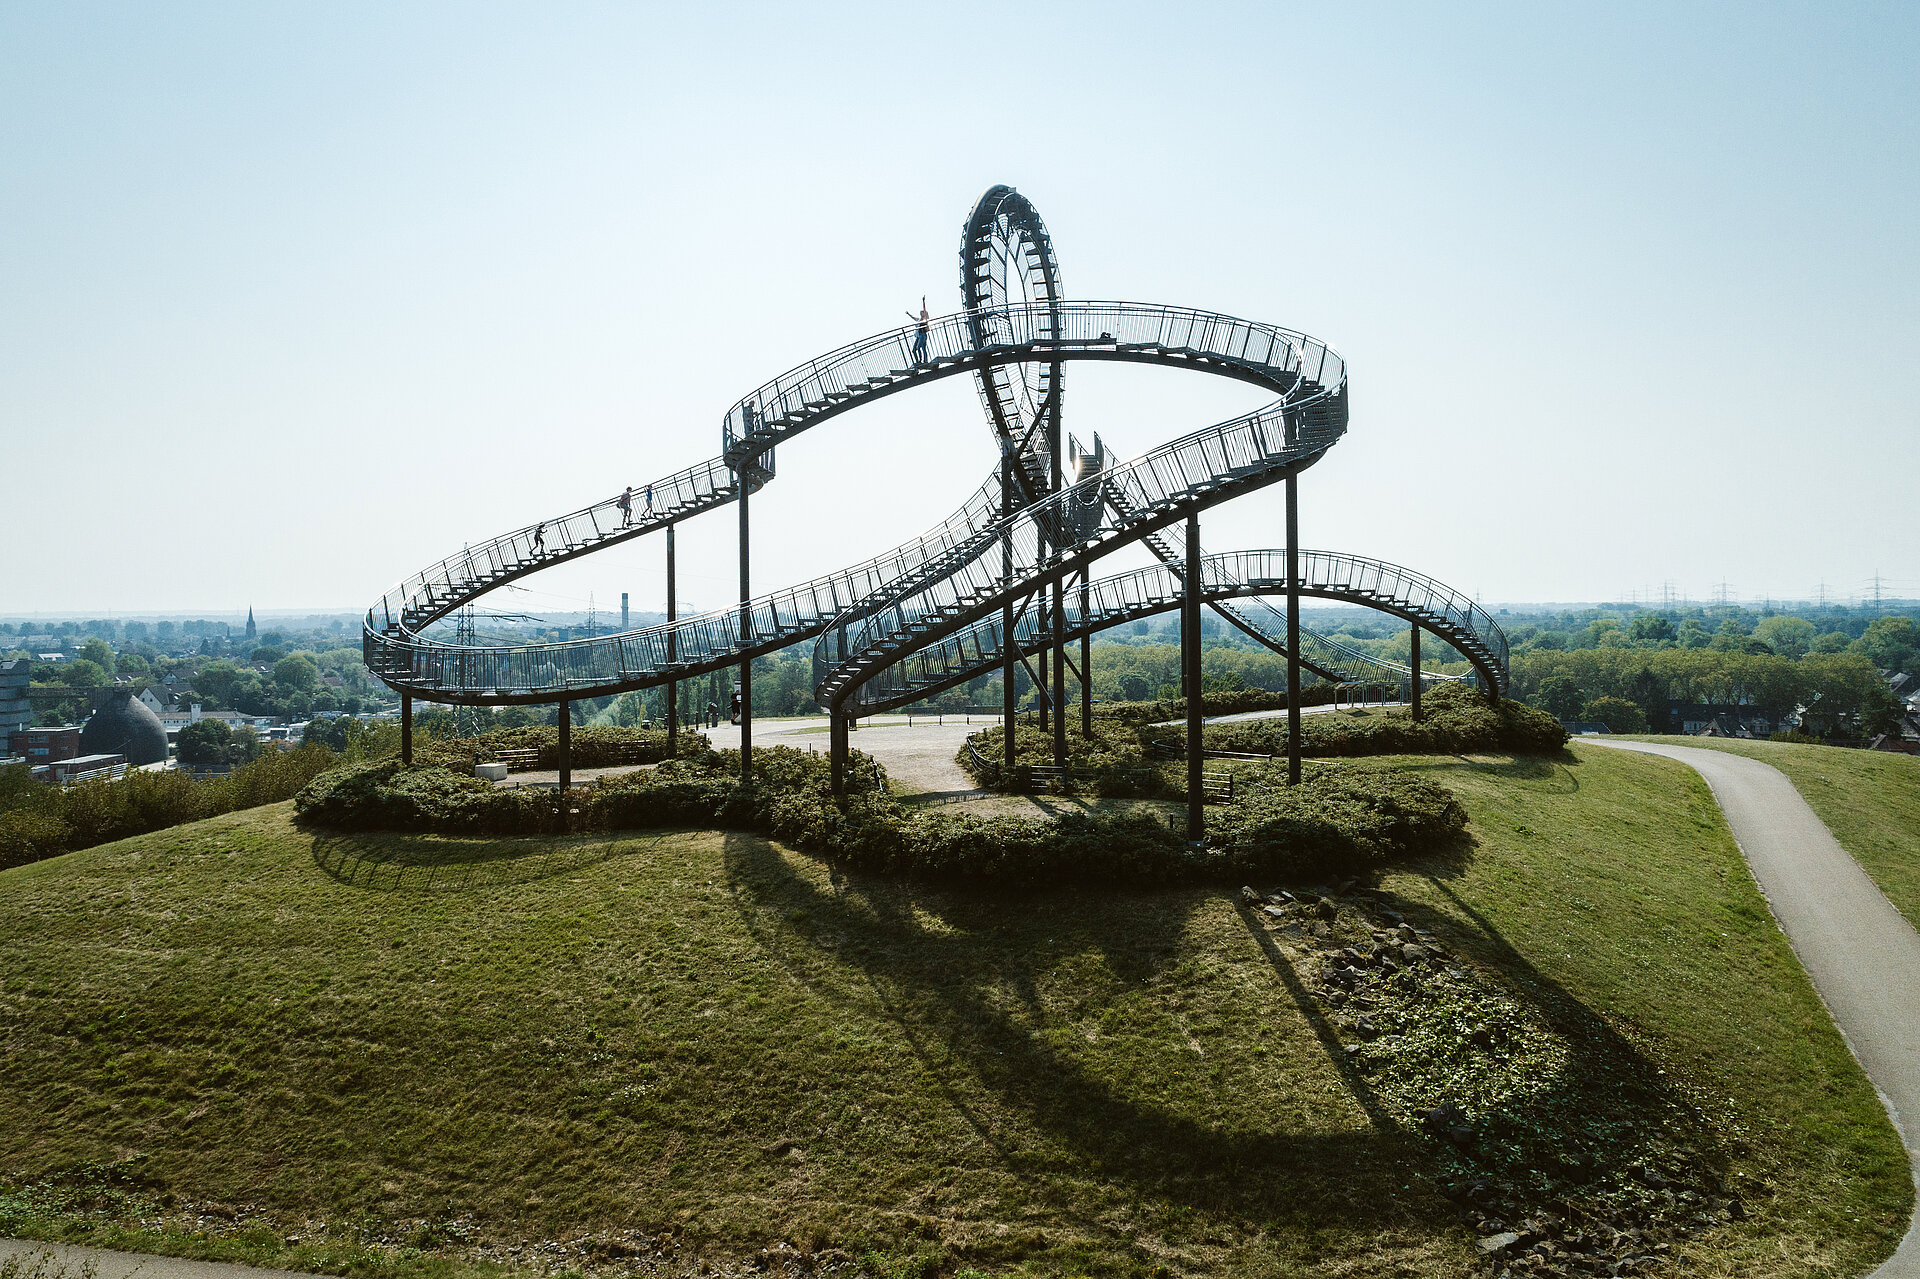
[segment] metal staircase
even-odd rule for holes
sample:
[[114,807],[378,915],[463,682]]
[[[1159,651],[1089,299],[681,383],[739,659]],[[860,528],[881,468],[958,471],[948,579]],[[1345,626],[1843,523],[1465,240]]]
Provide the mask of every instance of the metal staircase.
[[[1281,396],[1267,411],[1205,430],[1147,456],[1126,492],[1138,492],[1140,518],[1101,529],[1100,541],[1108,550],[1184,514],[1281,477],[1280,453],[1302,462],[1318,456],[1344,430],[1344,366],[1322,343],[1279,327],[1186,308],[1118,302],[1056,302],[1003,310],[992,349],[976,350],[964,344],[973,326],[967,312],[933,322],[929,347],[940,356],[916,367],[910,358],[910,330],[886,331],[781,375],[728,411],[726,456],[635,489],[632,519],[624,521],[615,498],[462,550],[394,587],[369,611],[362,634],[367,665],[386,682],[428,700],[475,704],[510,704],[612,694],[724,667],[825,632],[837,617],[866,615],[879,602],[938,587],[928,578],[973,582],[1007,537],[1043,536],[1057,549],[1074,544],[1078,521],[1061,518],[1057,493],[1022,508],[1038,514],[1008,525],[997,475],[940,527],[867,562],[751,601],[752,626],[742,633],[739,605],[659,627],[569,642],[467,649],[420,633],[427,624],[503,582],[668,526],[737,498],[733,457],[756,489],[772,475],[774,445],[903,385],[1022,362],[1120,361],[1200,368],[1270,388]],[[959,617],[951,598],[921,612]],[[1193,478],[1177,491],[1163,482],[1176,469]],[[1040,498],[1040,477],[1029,465],[1025,487]],[[1332,385],[1298,374],[1303,361]],[[668,661],[668,629],[676,635],[674,659]],[[1299,438],[1294,446],[1279,442],[1288,429]]]
[[[1013,643],[1059,642],[1128,606],[1110,587],[1083,620],[1039,606],[1040,590],[1133,541],[1145,541],[1161,561],[1158,597],[1177,598],[1182,563],[1160,531],[1191,513],[1276,482],[1313,464],[1344,433],[1347,417],[1346,370],[1340,357],[1314,338],[1275,326],[1180,306],[1062,299],[1052,243],[1032,206],[1009,187],[984,196],[968,223],[960,258],[963,311],[877,334],[791,368],[739,400],[722,418],[722,456],[633,489],[630,511],[616,497],[466,548],[396,585],[368,611],[362,632],[368,667],[387,684],[427,700],[469,704],[534,703],[614,694],[730,667],[810,638],[815,642],[816,695],[834,708],[861,707],[927,687],[992,649],[983,639],[1007,606],[1024,622]],[[657,531],[734,501],[773,478],[775,447],[843,413],[925,382],[964,374],[974,377],[1003,456],[993,475],[941,526],[857,565],[746,602],[660,626],[566,642],[503,646],[451,643],[424,630],[461,605],[516,578]],[[1194,369],[1260,386],[1276,397],[1261,410],[1180,437],[1134,461],[1115,465],[1096,436],[1091,454],[1071,442],[1072,479],[1057,464],[1064,365],[1078,361],[1117,361]],[[1305,631],[1309,668],[1331,677],[1369,656]],[[1244,580],[1207,596],[1240,628],[1284,652],[1251,614],[1227,601],[1258,593]],[[1505,640],[1480,651],[1490,688],[1505,683]],[[1406,602],[1390,591],[1379,599],[1390,611]],[[1371,599],[1359,586],[1340,598]]]
[[[1364,605],[1416,623],[1446,641],[1467,659],[1487,688],[1504,692],[1507,676],[1508,642],[1496,622],[1466,595],[1422,574],[1379,560],[1334,552],[1300,550],[1301,595]],[[861,682],[845,709],[862,717],[898,708],[996,670],[1006,655],[1002,619],[995,613],[919,647]],[[1179,608],[1184,594],[1184,575],[1168,564],[1158,564],[1091,581],[1083,607],[1077,591],[1070,596],[1061,634],[1042,634],[1030,612],[1018,617],[1012,639],[1017,654]],[[1202,562],[1201,589],[1207,603],[1286,593],[1286,551],[1273,549],[1209,555]],[[1409,675],[1407,668],[1381,662],[1383,669]]]

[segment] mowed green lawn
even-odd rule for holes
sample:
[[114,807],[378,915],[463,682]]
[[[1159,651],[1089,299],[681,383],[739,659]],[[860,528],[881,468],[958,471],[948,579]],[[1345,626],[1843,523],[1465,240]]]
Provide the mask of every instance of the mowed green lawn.
[[1908,920],[1920,928],[1920,756],[1803,744],[1716,738],[1651,736],[1635,739],[1720,750],[1762,760],[1785,773],[1820,818]]
[[[1367,1095],[1301,984],[1228,889],[997,897],[848,879],[757,837],[701,832],[549,840],[314,837],[276,805],[0,873],[0,1229],[318,1268],[376,1269],[367,1250],[386,1240],[471,1257],[479,1246],[592,1235],[692,1259],[748,1256],[765,1245],[841,1249],[881,1272],[1468,1275],[1475,1267],[1469,1221],[1434,1189],[1429,1151]],[[1583,1069],[1641,1081],[1711,1142],[1749,1214],[1688,1244],[1692,1272],[1749,1275],[1855,1274],[1892,1249],[1911,1198],[1905,1162],[1885,1115],[1796,968],[1697,776],[1671,761],[1589,750],[1572,763],[1403,759],[1458,790],[1473,814],[1473,853],[1383,878],[1399,909],[1497,972],[1576,1044]],[[241,1223],[194,1238],[209,1203]]]

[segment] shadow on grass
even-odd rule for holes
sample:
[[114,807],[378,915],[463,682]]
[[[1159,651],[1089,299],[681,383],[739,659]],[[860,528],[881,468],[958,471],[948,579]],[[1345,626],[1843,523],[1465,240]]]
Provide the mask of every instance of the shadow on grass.
[[650,832],[521,837],[471,837],[386,833],[316,835],[311,849],[314,862],[324,873],[341,883],[382,892],[451,893],[538,881],[579,871],[615,858],[641,852],[672,836],[673,832]]
[[[1451,912],[1376,888],[1374,899],[1503,978],[1507,991],[1565,1042],[1571,1059],[1552,1085],[1508,1117],[1515,1128],[1541,1135],[1560,1153],[1605,1168],[1633,1162],[1645,1154],[1649,1137],[1684,1147],[1695,1169],[1715,1181],[1726,1174],[1731,1152],[1721,1147],[1715,1124],[1665,1078],[1664,1071],[1598,1013],[1538,967],[1454,887],[1470,863],[1471,853],[1426,859],[1403,869],[1419,874],[1451,905]],[[1574,793],[1580,789],[1577,757],[1433,760],[1421,770],[1438,775],[1468,771],[1505,778],[1550,782],[1561,780],[1549,793]],[[1539,1170],[1551,1175],[1577,1171],[1572,1166]],[[1521,1170],[1498,1170],[1510,1176]]]
[[[1552,1028],[1569,1053],[1565,1067],[1511,1101],[1476,1150],[1461,1152],[1403,1128],[1395,1109],[1352,1064],[1337,1027],[1302,973],[1254,911],[1239,907],[1237,915],[1370,1126],[1358,1131],[1279,1132],[1255,1116],[1235,1120],[1231,1108],[1170,1102],[1167,1094],[1189,1091],[1192,1079],[1155,1080],[1169,1066],[1144,1057],[1138,1070],[1078,1049],[1065,1018],[1033,1016],[1061,965],[1097,951],[1116,984],[1134,988],[1169,976],[1193,955],[1189,929],[1194,913],[1221,900],[1219,889],[1170,889],[1155,893],[1053,892],[1027,898],[924,887],[834,872],[828,887],[801,873],[773,844],[750,836],[727,837],[727,874],[745,926],[803,984],[825,999],[882,1008],[956,1112],[1014,1169],[1040,1175],[1068,1172],[1005,1117],[1073,1151],[1087,1174],[1129,1185],[1150,1198],[1259,1223],[1327,1215],[1358,1231],[1419,1222],[1438,1230],[1456,1226],[1459,1210],[1408,1183],[1414,1168],[1459,1193],[1483,1178],[1506,1186],[1530,1212],[1605,1171],[1648,1157],[1651,1138],[1707,1182],[1727,1169],[1707,1122],[1650,1059],[1565,987],[1545,975],[1446,882],[1461,877],[1475,854],[1469,835],[1419,865],[1459,915],[1382,892],[1374,898],[1496,972],[1529,1021]],[[1422,772],[1474,770],[1572,793],[1580,784],[1567,760],[1432,761]],[[1213,1077],[1212,1087],[1272,1088],[1256,1059]],[[1401,1116],[1453,1100],[1436,1095],[1396,1102]],[[847,964],[865,981],[847,984]],[[1191,1069],[1210,1069],[1198,1054]]]
[[[1194,1111],[1226,1116],[1238,1108],[1210,1103],[1212,1087],[1232,1087],[1231,1076],[1196,1089],[1192,1078],[1154,1081],[1150,1063],[1139,1072],[1060,1049],[1030,1015],[1041,1004],[1040,987],[1065,963],[1095,948],[1120,986],[1145,985],[1192,954],[1188,928],[1193,911],[1221,900],[1218,889],[1174,889],[1155,894],[1046,894],[1027,899],[919,889],[909,884],[836,874],[828,887],[803,876],[766,840],[734,834],[726,842],[727,874],[745,926],[808,989],[831,1002],[879,1004],[950,1104],[1013,1171],[1038,1178],[1098,1176],[1156,1200],[1255,1223],[1322,1217],[1357,1231],[1418,1224],[1444,1230],[1452,1215],[1437,1197],[1403,1193],[1414,1144],[1363,1097],[1373,1127],[1347,1131],[1281,1132],[1259,1118],[1203,1120],[1161,1100],[1168,1091],[1185,1092]],[[1006,1126],[1009,1110],[1047,1140]],[[1296,977],[1289,985],[1302,1009],[1312,1007]],[[1214,1068],[1197,1052],[1189,1069],[1203,1075]],[[865,979],[847,987],[845,964]],[[1061,1144],[1075,1156],[1062,1162]]]

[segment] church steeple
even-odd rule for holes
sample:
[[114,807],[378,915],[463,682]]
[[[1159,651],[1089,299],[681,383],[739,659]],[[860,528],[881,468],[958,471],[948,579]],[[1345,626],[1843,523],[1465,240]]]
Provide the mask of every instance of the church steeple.
[[253,612],[250,605],[249,607],[245,630],[245,637],[247,641],[254,641],[257,636],[257,630]]

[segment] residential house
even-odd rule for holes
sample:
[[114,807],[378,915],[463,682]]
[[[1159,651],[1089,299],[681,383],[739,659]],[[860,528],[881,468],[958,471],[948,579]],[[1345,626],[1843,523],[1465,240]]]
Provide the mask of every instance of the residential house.
[[1667,722],[1687,735],[1698,735],[1717,722],[1722,730],[1719,735],[1764,738],[1783,727],[1783,714],[1775,708],[1736,704],[1699,704],[1670,700],[1667,705]]

